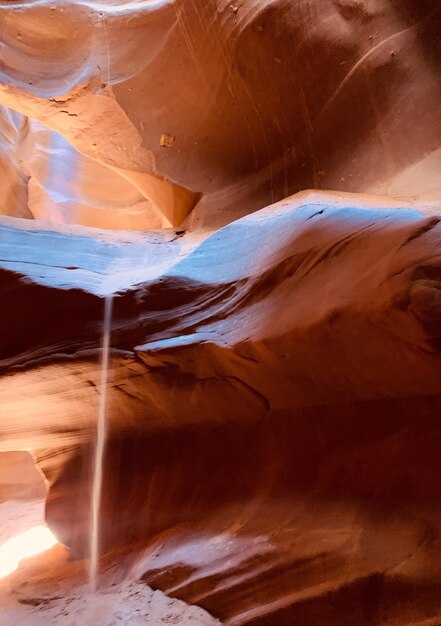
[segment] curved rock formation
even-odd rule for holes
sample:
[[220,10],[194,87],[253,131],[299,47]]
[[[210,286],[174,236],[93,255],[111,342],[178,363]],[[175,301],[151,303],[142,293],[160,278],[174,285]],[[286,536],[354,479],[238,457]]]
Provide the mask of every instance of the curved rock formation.
[[[78,557],[87,551],[90,476],[88,471],[96,410],[97,355],[103,314],[102,294],[116,292],[112,328],[112,368],[108,415],[109,433],[104,471],[103,551],[117,559],[130,552],[125,570],[191,603],[197,603],[230,624],[369,624],[422,619],[438,612],[439,574],[437,568],[441,381],[440,220],[408,206],[402,208],[352,196],[305,194],[264,209],[226,227],[186,252],[180,242],[127,233],[104,239],[91,231],[50,227],[45,232],[22,221],[2,218],[2,250],[14,250],[15,261],[2,260],[1,288],[4,295],[1,355],[2,449],[32,448],[51,485],[47,506],[47,522]],[[145,266],[135,275],[126,269],[135,254],[138,258],[140,238],[144,238]],[[158,261],[156,270],[148,265],[161,251],[169,257]],[[43,246],[52,251],[43,263],[39,253]]]
[[0,190],[0,451],[30,450],[48,479],[47,522],[76,559],[87,556],[92,456],[97,412],[100,345],[105,297],[113,297],[112,360],[102,511],[102,564],[119,561],[121,576],[138,578],[184,600],[201,605],[228,624],[335,626],[439,624],[441,581],[439,562],[441,406],[441,195],[440,4],[434,0],[237,0],[65,0],[0,1],[0,170],[6,181]]
[[[197,226],[204,212],[206,226],[211,229],[296,192],[310,187],[439,200],[441,118],[439,78],[440,64],[440,6],[435,0],[316,0],[292,4],[281,0],[260,0],[232,3],[228,0],[174,0],[101,3],[71,0],[59,7],[49,2],[0,2],[0,22],[4,54],[1,68],[0,103],[17,110],[63,135],[76,150],[128,180],[127,207],[133,206],[133,194],[139,194],[155,205],[174,227],[185,220],[198,198],[183,187],[203,192],[207,196],[192,219]],[[89,215],[77,214],[82,223],[90,225],[95,211]],[[75,180],[81,205],[84,180]]]
[[[18,4],[2,3],[3,35],[5,51],[3,57],[5,71],[0,89],[0,102],[34,119],[41,121],[51,129],[64,135],[80,153],[104,164],[129,182],[140,193],[164,213],[172,225],[180,224],[194,207],[199,196],[180,186],[174,184],[157,174],[152,153],[141,146],[142,139],[138,131],[114,97],[108,85],[129,77],[135,70],[133,51],[137,50],[144,64],[166,38],[172,16],[171,3],[166,1],[155,3],[146,2],[131,9],[113,4],[108,8],[104,5],[89,6],[74,2],[61,7],[38,2],[25,3],[25,10]],[[111,58],[112,41],[118,40],[118,59]],[[108,30],[103,14],[107,14],[113,27]],[[106,78],[102,75],[105,59],[107,64]],[[127,24],[131,25],[131,36],[127,37]],[[144,51],[139,47],[143,41],[147,44]]]
[[43,476],[38,470],[30,454],[25,451],[6,452],[0,453],[0,503],[8,499],[14,499],[45,498],[47,490]]

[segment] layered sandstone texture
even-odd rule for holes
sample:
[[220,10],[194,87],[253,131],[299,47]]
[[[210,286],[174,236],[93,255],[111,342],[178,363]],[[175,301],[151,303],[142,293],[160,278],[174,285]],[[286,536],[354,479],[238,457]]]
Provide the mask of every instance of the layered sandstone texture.
[[437,0],[312,0],[308,2],[287,2],[283,0],[178,0],[40,1],[0,2],[1,43],[0,83],[2,167],[8,181],[2,190],[2,213],[107,228],[146,229],[188,223],[217,226],[301,190],[315,188],[422,198],[426,203],[440,198],[441,126],[439,111],[440,8]]
[[121,233],[100,237],[85,228],[49,226],[43,231],[30,221],[2,218],[1,248],[14,259],[1,260],[2,318],[0,399],[2,406],[2,450],[30,448],[49,482],[46,520],[75,558],[87,557],[90,502],[90,471],[98,400],[99,352],[104,296],[113,294],[111,382],[108,391],[108,436],[104,468],[104,497],[101,519],[103,553],[123,563],[124,572],[189,602],[200,605],[229,624],[380,624],[408,623],[438,614],[440,589],[439,542],[441,367],[440,347],[441,315],[441,221],[410,206],[385,205],[372,198],[311,193],[293,197],[229,224],[186,252],[180,238],[170,241],[163,235]]
[[122,580],[139,580],[205,610],[229,625],[387,626],[440,623],[441,427],[441,55],[439,2],[427,0],[236,0],[174,0],[40,2],[0,2],[0,167],[5,176],[0,195],[0,451],[30,450],[48,483],[46,520],[75,560],[88,558],[91,473],[100,387],[100,350],[105,298],[112,299],[111,348],[101,529],[104,563],[118,563]]

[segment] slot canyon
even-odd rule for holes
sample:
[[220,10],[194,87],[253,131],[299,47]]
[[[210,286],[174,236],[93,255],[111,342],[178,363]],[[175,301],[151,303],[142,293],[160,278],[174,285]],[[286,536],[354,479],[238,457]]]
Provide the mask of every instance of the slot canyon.
[[0,0],[0,626],[133,626],[170,624],[212,626],[441,626],[441,2],[427,0]]

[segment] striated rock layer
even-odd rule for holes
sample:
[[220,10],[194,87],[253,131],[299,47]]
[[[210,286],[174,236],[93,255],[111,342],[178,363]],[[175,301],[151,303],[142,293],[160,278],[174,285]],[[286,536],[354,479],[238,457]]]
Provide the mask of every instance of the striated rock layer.
[[[112,352],[101,524],[104,563],[119,560],[127,578],[138,578],[189,602],[199,604],[228,624],[281,625],[355,625],[440,624],[440,573],[441,321],[441,179],[440,4],[434,0],[237,0],[64,0],[0,1],[0,453],[29,450],[48,480],[47,521],[75,558],[87,557],[92,456],[97,412],[100,347],[105,297],[113,297]],[[296,193],[310,188],[334,191]]]
[[143,577],[152,586],[202,607],[229,624],[403,624],[438,621],[441,580],[439,552],[441,441],[441,228],[439,216],[425,215],[414,206],[348,195],[307,193],[295,196],[230,224],[202,242],[166,234],[102,234],[89,229],[58,227],[2,217],[0,235],[2,254],[0,280],[2,316],[0,351],[1,450],[31,449],[50,486],[46,512],[47,522],[77,558],[87,554],[91,451],[96,417],[99,346],[105,295],[114,294],[112,330],[112,367],[108,401],[108,438],[105,458],[102,518],[102,548],[107,557],[123,560],[128,577]]
[[[0,39],[3,47],[0,68],[0,130],[9,108],[48,127],[45,138],[39,130],[32,154],[26,154],[21,168],[19,155],[14,158],[23,179],[23,195],[29,186],[29,211],[40,219],[110,228],[138,228],[205,224],[210,230],[303,189],[316,188],[420,198],[425,201],[440,200],[441,138],[440,41],[441,8],[437,0],[311,0],[303,3],[280,0],[179,0],[106,1],[82,0],[8,2],[0,2]],[[11,194],[8,206],[0,208],[3,213],[22,215],[26,204],[14,202]],[[9,139],[20,147],[25,139],[22,130]],[[119,197],[111,199],[118,180],[121,186]],[[85,171],[95,171],[96,187]],[[63,189],[54,189],[54,178]],[[60,204],[54,209],[54,195]]]

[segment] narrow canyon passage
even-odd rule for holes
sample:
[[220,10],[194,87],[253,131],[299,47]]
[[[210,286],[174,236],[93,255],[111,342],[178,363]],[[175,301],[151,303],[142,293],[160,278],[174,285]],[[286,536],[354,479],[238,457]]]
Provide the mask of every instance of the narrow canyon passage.
[[134,0],[0,0],[0,556],[0,605],[0,625],[110,626],[172,623],[193,626],[439,626],[441,622],[441,351],[441,8],[437,0]]

